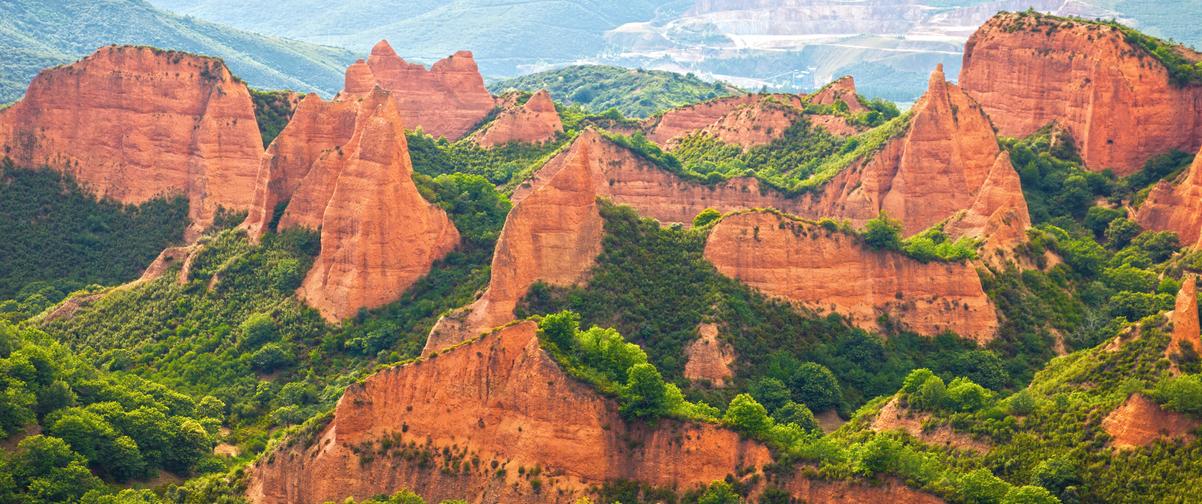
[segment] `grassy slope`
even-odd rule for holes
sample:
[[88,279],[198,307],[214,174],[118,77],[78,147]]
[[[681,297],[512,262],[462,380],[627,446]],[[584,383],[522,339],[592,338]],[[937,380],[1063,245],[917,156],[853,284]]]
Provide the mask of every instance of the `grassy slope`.
[[355,58],[346,50],[254,34],[186,17],[175,16],[156,9],[142,0],[100,0],[89,2],[78,2],[67,0],[15,0],[0,3],[0,51],[6,56],[0,59],[0,102],[13,101],[22,95],[29,80],[41,69],[73,61],[104,45],[123,44],[149,45],[222,57],[234,73],[255,87],[292,89],[331,95],[341,88],[344,68]]

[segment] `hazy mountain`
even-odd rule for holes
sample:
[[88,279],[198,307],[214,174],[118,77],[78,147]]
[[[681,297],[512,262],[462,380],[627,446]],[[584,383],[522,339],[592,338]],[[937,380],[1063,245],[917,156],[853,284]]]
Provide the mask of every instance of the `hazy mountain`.
[[0,50],[5,56],[0,59],[0,103],[12,101],[20,97],[29,81],[40,69],[73,61],[104,45],[115,44],[147,45],[222,57],[235,74],[253,86],[267,88],[283,88],[332,94],[341,88],[344,68],[354,59],[353,54],[343,49],[255,34],[188,17],[179,16],[159,10],[142,0],[97,0],[84,2],[69,0],[7,0],[0,3]]
[[998,10],[1035,10],[1087,17],[1115,17],[1160,36],[1202,45],[1202,27],[1192,21],[1202,16],[1202,2],[1178,2],[1172,10],[1153,0],[854,0],[835,2],[823,0],[645,0],[622,2],[576,0],[518,3],[503,0],[403,1],[358,0],[331,5],[315,0],[283,0],[263,3],[233,0],[150,0],[160,7],[258,32],[347,47],[363,53],[378,39],[387,38],[402,56],[427,63],[460,49],[472,49],[487,76],[506,77],[573,63],[597,63],[694,73],[704,78],[726,80],[747,88],[815,89],[838,75],[853,74],[865,94],[907,101],[918,97],[934,64],[943,63],[954,80],[958,72],[963,42],[974,29]]

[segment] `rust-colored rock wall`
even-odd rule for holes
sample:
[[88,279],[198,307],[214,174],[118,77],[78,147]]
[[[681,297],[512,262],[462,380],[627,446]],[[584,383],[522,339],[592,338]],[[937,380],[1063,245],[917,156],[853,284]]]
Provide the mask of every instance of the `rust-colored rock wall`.
[[461,138],[491,112],[495,105],[494,99],[487,90],[471,52],[461,51],[435,63],[428,70],[420,64],[411,64],[400,58],[386,41],[380,41],[372,50],[366,62],[353,64],[347,72],[343,96],[369,92],[375,84],[391,92],[404,124],[411,129],[419,128],[436,137],[443,136],[453,140]]
[[1171,315],[1171,319],[1173,326],[1170,343],[1166,349],[1166,357],[1182,352],[1185,346],[1191,346],[1194,353],[1202,353],[1202,328],[1199,323],[1196,278],[1193,274],[1186,274],[1176,299],[1174,310]]
[[[570,503],[604,483],[620,479],[686,491],[749,468],[755,473],[772,460],[768,448],[715,425],[662,420],[655,424],[626,422],[618,413],[617,405],[585,384],[567,376],[539,346],[534,322],[518,323],[431,358],[383,371],[348,389],[336,407],[332,420],[310,441],[282,449],[259,460],[250,470],[247,497],[257,504],[307,504],[388,494],[405,487],[432,501],[463,498],[471,502]],[[812,503],[873,502],[932,503],[941,501],[888,480],[881,486],[807,480],[800,472],[776,481],[796,496]],[[518,469],[540,468],[541,489],[535,490]],[[395,439],[394,448],[381,449],[380,439]],[[762,475],[752,483],[752,493],[762,491]]]
[[741,281],[767,294],[783,298],[817,310],[844,314],[854,325],[876,330],[879,315],[884,314],[920,334],[936,334],[946,330],[983,342],[994,338],[998,324],[996,312],[984,291],[975,268],[969,263],[921,263],[898,253],[869,250],[858,238],[839,231],[828,230],[816,224],[794,220],[771,211],[749,211],[726,217],[710,232],[704,255],[723,274]]
[[[670,147],[683,138],[694,133],[706,133],[726,143],[746,147],[766,144],[782,136],[785,131],[803,116],[803,102],[800,96],[783,94],[754,94],[721,98],[702,103],[674,109],[646,121],[643,126],[648,132],[648,138],[660,145]],[[839,127],[832,123],[832,127]]]
[[690,344],[685,351],[686,361],[683,372],[684,378],[694,382],[704,380],[717,387],[722,387],[734,376],[731,367],[735,360],[735,355],[733,347],[727,343],[719,340],[718,326],[711,323],[705,323],[700,325],[698,329],[699,337]]
[[1143,228],[1176,232],[1184,244],[1190,244],[1196,247],[1202,246],[1202,152],[1195,159],[1183,181],[1176,185],[1167,180],[1162,180],[1155,185],[1136,213],[1135,219]]
[[45,165],[69,172],[99,195],[127,203],[139,203],[165,193],[182,193],[188,197],[193,225],[187,234],[192,237],[210,223],[218,207],[236,211],[250,208],[262,145],[251,98],[245,85],[234,78],[220,60],[151,48],[109,46],[73,64],[45,70],[33,80],[23,100],[0,112],[0,142],[4,155],[25,166]]
[[1054,121],[1067,128],[1076,140],[1084,161],[1093,170],[1113,169],[1122,176],[1140,170],[1148,159],[1174,149],[1193,152],[1202,147],[1202,86],[1179,87],[1170,82],[1166,67],[1145,51],[1128,43],[1119,29],[1092,23],[1018,14],[999,14],[980,28],[966,44],[959,84],[980,102],[1003,136],[1025,136]]
[[563,129],[562,122],[547,90],[539,90],[530,97],[524,105],[507,107],[484,129],[475,136],[476,143],[487,148],[512,142],[527,143],[543,143],[554,139]]
[[312,166],[298,187],[281,220],[281,227],[309,225],[317,218],[321,234],[321,251],[298,291],[300,296],[330,321],[338,321],[354,314],[363,308],[374,308],[398,299],[410,285],[429,271],[433,263],[447,254],[459,243],[458,232],[444,211],[423,199],[414,185],[403,125],[393,101],[387,92],[378,89],[357,103],[358,111],[352,135],[345,145],[325,153]]
[[[771,460],[768,449],[714,425],[662,421],[656,426],[626,423],[618,414],[616,404],[563,373],[538,345],[534,323],[523,322],[428,360],[383,371],[348,389],[335,410],[334,417],[312,446],[278,452],[253,468],[248,495],[255,503],[318,503],[350,496],[364,498],[406,487],[432,499],[466,498],[474,502],[568,502],[591,486],[615,479],[637,480],[654,485],[686,489],[721,479],[743,467],[760,467]],[[397,457],[382,457],[363,465],[353,451],[359,443],[377,440],[394,433],[401,434],[402,442],[431,443],[436,452],[447,446],[470,454],[465,459],[479,458],[481,463],[453,476],[442,474],[437,466],[419,470],[416,462]],[[534,493],[516,469],[542,467],[543,493]],[[490,461],[505,462],[506,476],[497,478]]]
[[818,91],[808,97],[808,102],[820,105],[832,105],[838,102],[842,102],[847,105],[849,112],[854,114],[867,111],[869,109],[860,101],[853,76],[844,76],[825,86]]
[[[867,159],[854,162],[825,185],[820,193],[807,196],[794,213],[809,218],[831,217],[846,219],[859,226],[883,211],[904,224],[904,234],[911,235],[953,218],[965,222],[950,230],[987,239],[996,247],[1005,248],[1023,241],[1030,220],[1017,175],[1006,154],[1000,148],[989,121],[980,106],[957,86],[947,83],[940,65],[931,76],[928,91],[914,107],[907,133],[890,140],[877,152]],[[997,236],[976,234],[987,231]]]
[[1120,449],[1131,449],[1147,446],[1160,438],[1189,440],[1193,437],[1191,432],[1199,427],[1202,422],[1180,413],[1166,411],[1150,399],[1140,394],[1132,394],[1126,401],[1103,419],[1102,428],[1112,437],[1111,445]]

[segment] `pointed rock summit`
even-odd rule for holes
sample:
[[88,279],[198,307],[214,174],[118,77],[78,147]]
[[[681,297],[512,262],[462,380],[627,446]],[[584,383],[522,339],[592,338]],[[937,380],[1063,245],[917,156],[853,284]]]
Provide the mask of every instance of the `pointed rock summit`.
[[462,51],[437,62],[428,70],[420,64],[411,64],[400,58],[387,41],[382,40],[374,46],[366,62],[357,62],[348,68],[342,97],[355,96],[370,92],[375,85],[391,92],[405,126],[413,129],[420,128],[429,134],[455,140],[464,136],[493,110],[495,102],[485,86],[471,52]]
[[[840,78],[824,87],[808,97],[810,103],[821,105],[832,105],[838,102],[844,103],[852,114],[863,112],[869,109],[860,101],[853,77],[849,75]],[[940,64],[940,74],[943,68]]]
[[1135,219],[1143,228],[1176,232],[1184,244],[1190,244],[1197,248],[1202,247],[1202,151],[1193,162],[1184,180],[1179,184],[1175,185],[1168,180],[1162,180],[1155,185],[1137,211]]
[[1195,354],[1202,354],[1202,329],[1199,322],[1196,281],[1196,276],[1188,274],[1182,279],[1182,286],[1176,298],[1175,307],[1171,317],[1173,328],[1170,343],[1166,349],[1166,357],[1182,353],[1186,345],[1190,346]]
[[402,293],[459,243],[459,234],[443,210],[422,199],[412,179],[412,170],[402,122],[390,94],[376,87],[370,94],[357,99],[325,102],[313,94],[303,100],[290,123],[270,146],[261,163],[256,189],[256,203],[244,225],[255,239],[267,231],[267,225],[285,203],[278,228],[301,227],[321,230],[321,250],[297,293],[331,322],[338,322],[365,308],[374,308],[399,299]]
[[[1066,126],[1078,143],[1080,154],[1091,170],[1113,169],[1118,175],[1129,175],[1141,169],[1148,159],[1174,149],[1192,152],[1202,147],[1202,86],[1192,84],[1182,85],[1173,82],[1164,64],[1142,48],[1130,43],[1120,29],[1103,24],[1028,13],[1001,13],[983,25],[966,43],[959,84],[980,102],[1002,135],[1020,137],[1029,135],[1054,121]],[[1188,60],[1202,61],[1200,54],[1183,48],[1177,51]]]
[[563,130],[562,122],[549,93],[544,88],[531,95],[524,105],[511,104],[503,109],[494,120],[475,136],[476,142],[483,147],[488,148],[513,142],[533,144],[543,143],[555,139]]
[[46,166],[70,173],[100,196],[135,205],[162,194],[183,194],[189,199],[191,224],[188,235],[193,237],[210,224],[218,208],[236,211],[250,208],[262,144],[250,95],[245,85],[234,78],[220,60],[183,53],[142,47],[108,46],[75,63],[42,71],[31,83],[23,99],[0,113],[0,147],[17,165],[31,167]]

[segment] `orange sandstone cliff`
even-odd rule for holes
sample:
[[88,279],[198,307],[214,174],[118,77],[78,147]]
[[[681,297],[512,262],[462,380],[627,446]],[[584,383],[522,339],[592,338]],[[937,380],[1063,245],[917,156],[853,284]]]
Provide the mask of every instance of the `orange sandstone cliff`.
[[139,203],[161,194],[182,193],[188,198],[193,225],[188,234],[193,237],[210,222],[219,207],[236,211],[250,208],[262,144],[250,95],[245,85],[234,78],[219,59],[141,47],[108,46],[75,63],[42,71],[31,83],[23,99],[0,113],[0,144],[3,154],[22,166],[42,166],[67,171],[99,195],[127,203]]
[[808,97],[808,102],[820,105],[833,105],[839,102],[844,103],[852,114],[868,111],[868,108],[860,101],[853,77],[849,75],[839,78]]
[[1105,417],[1102,422],[1103,429],[1112,437],[1111,446],[1120,449],[1132,449],[1146,446],[1159,439],[1183,439],[1187,442],[1193,438],[1191,432],[1198,428],[1202,423],[1188,415],[1164,410],[1155,402],[1140,394],[1132,394],[1125,402]]
[[[644,122],[644,129],[648,131],[648,139],[666,147],[672,147],[683,138],[696,133],[709,134],[722,142],[746,148],[766,144],[782,136],[787,129],[803,117],[803,102],[800,96],[783,94],[752,94],[739,96],[720,98],[671,110]],[[844,135],[848,126],[844,120],[841,127],[836,121],[829,126]]]
[[[616,403],[565,374],[539,346],[534,322],[521,322],[484,336],[439,355],[377,373],[360,384],[352,385],[339,401],[331,420],[310,439],[299,439],[260,459],[250,470],[247,498],[258,504],[307,504],[388,494],[405,487],[430,500],[466,499],[470,502],[569,503],[604,483],[621,479],[684,491],[730,476],[746,479],[757,493],[763,479],[759,470],[773,459],[766,447],[712,424],[662,420],[654,425],[627,422],[619,415]],[[856,501],[929,503],[940,500],[893,483],[872,487],[845,482],[810,481],[798,475],[785,476],[781,486],[807,502],[826,503]],[[539,467],[538,489],[518,469]],[[760,478],[749,477],[739,470],[748,470]]]
[[914,106],[905,133],[889,140],[874,154],[853,162],[794,209],[778,207],[808,218],[832,217],[846,219],[858,226],[884,212],[903,223],[904,235],[913,235],[941,222],[961,221],[951,226],[952,236],[972,236],[985,239],[994,247],[1007,248],[1025,240],[1025,231],[1031,223],[1017,174],[1006,153],[1000,148],[989,120],[980,106],[957,86],[946,82],[941,64],[931,75],[928,90]]
[[1184,244],[1190,244],[1196,247],[1202,245],[1202,152],[1195,159],[1183,181],[1176,185],[1167,180],[1162,180],[1155,185],[1137,211],[1134,219],[1144,228],[1176,232]]
[[419,128],[436,137],[443,136],[454,141],[464,136],[493,110],[496,102],[485,86],[471,52],[461,51],[433,64],[428,70],[422,65],[409,63],[399,57],[387,41],[381,41],[374,46],[366,62],[357,62],[347,69],[343,96],[368,94],[376,84],[391,92],[404,124],[411,129]]
[[[1166,67],[1145,50],[1126,41],[1120,29],[1104,25],[1029,14],[1002,13],[989,20],[966,42],[959,84],[982,105],[1003,136],[1025,136],[1054,121],[1067,128],[1078,142],[1083,160],[1093,170],[1113,169],[1122,176],[1141,169],[1148,159],[1174,149],[1192,152],[1202,147],[1202,85],[1179,86],[1171,82]],[[1187,58],[1201,60],[1196,53],[1182,49]]]
[[[402,121],[390,94],[378,88],[361,99],[325,104],[315,97],[307,98],[295,118],[270,148],[261,168],[258,193],[263,196],[255,212],[258,224],[283,200],[288,202],[279,224],[281,228],[297,226],[321,229],[321,250],[297,293],[328,320],[337,321],[355,314],[361,308],[374,308],[398,299],[404,291],[458,244],[459,234],[444,211],[423,199],[415,186]],[[261,225],[251,231],[262,233]]]
[[704,209],[713,208],[723,212],[758,207],[786,207],[794,202],[773,190],[762,190],[755,179],[741,178],[714,185],[704,185],[678,177],[605,138],[595,130],[589,129],[580,134],[570,147],[553,158],[516,189],[511,199],[514,205],[499,236],[492,262],[492,277],[486,293],[470,307],[445,317],[433,330],[426,346],[427,353],[465,339],[512,320],[514,308],[535,281],[541,281],[553,285],[570,285],[583,280],[601,249],[603,222],[596,201],[599,196],[632,207],[642,215],[666,223],[688,223]]
[[706,242],[705,256],[723,274],[741,281],[767,294],[783,298],[813,309],[844,314],[855,325],[872,330],[878,329],[878,316],[887,315],[904,327],[922,334],[932,335],[948,330],[983,343],[993,338],[998,326],[997,314],[984,290],[974,267],[969,263],[923,263],[898,253],[870,250],[859,238],[841,231],[827,229],[818,224],[793,219],[773,211],[760,210],[738,213],[726,217],[715,226]]
[[1185,346],[1190,346],[1195,354],[1202,353],[1202,329],[1199,322],[1196,280],[1195,275],[1187,274],[1183,279],[1181,287],[1175,301],[1175,307],[1170,317],[1173,325],[1170,343],[1166,349],[1166,357],[1182,352]]
[[503,109],[496,118],[474,137],[479,145],[488,148],[512,142],[527,143],[541,143],[555,139],[558,134],[563,131],[563,125],[549,93],[545,90],[539,90],[529,97],[524,105],[513,104]]

